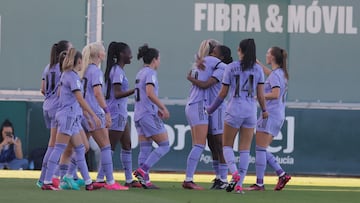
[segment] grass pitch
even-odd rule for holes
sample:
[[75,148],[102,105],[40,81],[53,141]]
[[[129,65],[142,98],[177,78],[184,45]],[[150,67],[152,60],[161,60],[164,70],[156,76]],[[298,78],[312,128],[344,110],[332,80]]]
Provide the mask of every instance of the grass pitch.
[[[131,189],[128,191],[107,191],[103,189],[96,191],[85,191],[82,187],[82,191],[43,191],[36,187],[35,183],[39,175],[39,171],[10,171],[2,170],[0,173],[0,203],[10,202],[35,203],[49,202],[53,203],[57,202],[96,203],[114,202],[137,203],[196,203],[200,202],[213,203],[238,202],[261,203],[268,202],[285,203],[309,203],[313,202],[320,203],[359,202],[360,196],[360,179],[356,178],[330,178],[308,177],[293,177],[283,191],[272,191],[277,180],[276,176],[265,176],[266,187],[266,191],[261,192],[257,191],[248,191],[243,195],[212,190],[198,191],[184,190],[181,186],[184,176],[183,174],[177,174],[159,173],[151,174],[151,178],[155,184],[161,188],[160,190]],[[195,175],[195,181],[207,189],[211,186],[212,175]],[[254,183],[256,177],[252,176],[247,176],[245,182],[245,186]],[[115,172],[115,177],[119,182],[123,183],[124,173]],[[96,173],[90,173],[93,180],[96,176]]]

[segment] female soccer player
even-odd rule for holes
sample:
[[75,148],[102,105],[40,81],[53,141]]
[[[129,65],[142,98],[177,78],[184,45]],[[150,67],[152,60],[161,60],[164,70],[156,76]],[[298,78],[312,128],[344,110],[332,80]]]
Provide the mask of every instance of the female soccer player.
[[[223,155],[222,144],[222,138],[225,109],[225,104],[220,107],[209,117],[209,125],[207,138],[209,147],[211,151],[213,159],[213,168],[214,168],[216,177],[215,178],[211,189],[225,189],[228,183],[227,178],[228,168]],[[194,78],[189,75],[187,79],[192,82],[192,84],[204,89],[208,88],[209,94],[209,98],[208,105],[211,104],[218,94],[221,88],[221,83],[225,69],[227,68],[227,64],[231,63],[233,60],[231,56],[231,50],[227,46],[219,45],[214,48],[212,55],[222,61],[217,62],[215,66],[212,74],[210,78],[206,81],[201,81]]]
[[126,43],[120,42],[111,42],[108,48],[107,63],[106,69],[104,77],[105,78],[106,96],[105,96],[107,104],[111,113],[112,124],[109,128],[109,135],[112,152],[114,151],[119,141],[121,144],[121,162],[124,168],[126,181],[124,186],[133,187],[142,187],[140,183],[132,178],[132,161],[130,128],[127,120],[128,116],[127,105],[127,97],[134,93],[134,89],[129,89],[129,84],[124,69],[125,65],[131,63],[132,55],[130,47]]
[[[224,127],[223,140],[223,149],[224,157],[231,173],[232,173],[232,178],[226,189],[229,192],[235,189],[238,193],[243,193],[242,184],[248,168],[249,160],[249,153],[254,130],[256,123],[256,113],[257,109],[256,104],[256,96],[262,110],[262,117],[267,119],[268,115],[265,102],[263,86],[264,82],[264,74],[262,69],[256,62],[256,50],[254,39],[245,39],[240,42],[238,50],[239,61],[232,62],[225,71],[223,79],[223,84],[219,94],[210,107],[205,110],[211,115],[223,101],[230,89],[230,99],[227,105]],[[235,158],[233,150],[233,146],[236,135],[240,129],[239,154],[240,152],[239,169],[237,167],[235,163]]]
[[[188,156],[187,163],[186,172],[186,176],[182,186],[185,189],[203,190],[204,188],[198,185],[193,182],[193,178],[198,162],[203,151],[205,147],[208,130],[209,119],[204,110],[209,98],[208,99],[209,90],[200,87],[195,85],[191,85],[190,94],[186,105],[185,110],[186,117],[191,128],[192,142],[193,146]],[[209,55],[213,52],[214,48],[219,44],[217,41],[211,39],[209,40],[205,40],[201,42],[197,56],[196,67],[191,71],[190,76],[191,77],[204,82],[208,80],[211,76],[217,63],[221,61],[217,58]]]
[[[43,105],[43,113],[46,127],[50,129],[50,136],[47,149],[43,159],[40,178],[37,183],[38,186],[41,187],[46,173],[48,159],[54,148],[57,130],[55,115],[58,108],[58,100],[57,91],[61,75],[61,67],[59,63],[61,55],[66,53],[72,46],[70,42],[65,40],[61,40],[53,45],[51,49],[50,62],[45,68],[42,75],[41,92],[45,97]],[[59,181],[54,179],[54,184],[58,187]]]
[[100,121],[83,98],[81,94],[81,84],[79,76],[76,74],[75,70],[81,69],[82,65],[82,54],[73,48],[71,48],[64,61],[63,68],[63,72],[60,80],[59,101],[59,107],[56,116],[56,121],[58,125],[58,132],[56,136],[55,146],[48,159],[47,169],[42,187],[43,190],[60,190],[54,186],[51,180],[57,166],[61,155],[70,141],[73,146],[76,154],[76,163],[85,181],[86,186],[86,190],[94,190],[92,181],[89,175],[87,165],[85,159],[85,148],[80,133],[81,126],[80,121],[83,112],[80,107],[81,106],[88,116],[90,116],[95,122],[96,126],[100,126]]
[[[139,138],[140,147],[140,151],[138,159],[139,167],[135,170],[134,175],[145,189],[158,189],[158,187],[151,183],[149,177],[149,171],[151,167],[159,161],[161,157],[168,153],[170,149],[168,135],[163,123],[162,119],[167,119],[170,117],[170,113],[164,104],[158,99],[158,91],[159,87],[157,77],[157,73],[160,63],[160,57],[158,49],[148,47],[146,43],[138,49],[137,59],[142,59],[144,63],[143,68],[140,69],[136,76],[135,85],[135,100],[134,119]],[[152,143],[154,140],[158,147],[152,151]]]
[[84,47],[83,52],[83,63],[85,68],[80,73],[81,79],[82,77],[84,87],[83,94],[85,99],[101,121],[101,127],[93,128],[85,122],[82,123],[85,127],[85,130],[89,132],[93,137],[101,149],[101,165],[99,171],[103,170],[106,177],[106,184],[94,183],[95,187],[103,187],[108,190],[128,190],[128,187],[123,186],[116,182],[115,181],[113,175],[113,164],[112,160],[111,149],[107,127],[111,127],[111,118],[109,109],[106,103],[102,92],[103,78],[103,74],[99,66],[101,62],[105,57],[105,51],[104,47],[101,43],[95,42],[96,43],[91,43]]
[[289,75],[287,69],[287,54],[285,50],[278,47],[271,47],[266,54],[266,64],[271,64],[271,70],[259,62],[265,73],[268,77],[265,82],[265,96],[267,109],[269,113],[269,117],[264,120],[261,116],[258,120],[256,131],[256,174],[257,178],[256,183],[248,188],[248,190],[265,190],[264,183],[263,181],[267,162],[274,168],[279,178],[278,182],[274,189],[275,190],[282,190],[291,178],[281,167],[271,152],[267,152],[267,148],[271,143],[274,137],[278,135],[285,119],[285,104]]

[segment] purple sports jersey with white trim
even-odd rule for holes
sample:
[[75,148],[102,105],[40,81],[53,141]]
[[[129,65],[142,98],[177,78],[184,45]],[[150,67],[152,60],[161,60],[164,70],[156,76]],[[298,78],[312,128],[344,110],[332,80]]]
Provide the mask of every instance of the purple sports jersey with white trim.
[[215,78],[218,82],[209,87],[209,98],[208,105],[211,105],[212,103],[218,95],[222,86],[222,81],[225,70],[228,66],[224,63],[220,61],[215,64],[214,65],[213,73],[212,73],[211,77]]
[[159,89],[157,77],[157,72],[153,69],[149,67],[144,67],[137,73],[135,83],[135,97],[134,116],[134,120],[137,121],[142,118],[145,114],[148,114],[157,115],[158,111],[158,109],[157,105],[152,102],[148,97],[146,93],[146,84],[150,84],[154,86],[154,91],[156,96],[158,96],[158,89]]
[[[191,76],[196,79],[202,81],[206,81],[210,78],[213,73],[215,65],[221,61],[217,58],[212,56],[206,56],[205,58],[204,56],[204,61],[205,69],[203,70],[197,67],[193,68],[191,71]],[[207,102],[209,98],[209,88],[207,89],[203,89],[195,85],[192,85],[190,89],[189,95],[188,97],[187,104],[197,103],[197,102],[201,101],[205,101]]]
[[71,70],[72,71],[65,71],[62,75],[60,81],[60,85],[59,106],[58,110],[56,114],[56,119],[58,126],[58,132],[66,134],[71,136],[72,135],[78,134],[81,129],[80,120],[82,114],[82,110],[74,94],[75,91],[81,91],[81,84],[79,76],[76,72]]
[[270,116],[279,120],[281,120],[285,118],[285,104],[287,92],[287,80],[285,77],[284,71],[280,68],[278,68],[273,71],[272,71],[268,77],[265,82],[264,88],[265,94],[270,93],[272,89],[276,87],[280,88],[280,94],[278,99],[276,99],[266,100],[266,106]]
[[120,84],[121,86],[121,91],[124,92],[128,91],[129,87],[128,79],[127,78],[124,70],[118,65],[114,65],[110,71],[109,80],[111,83],[110,87],[107,86],[110,84],[106,84],[106,88],[105,89],[109,91],[109,96],[110,96],[106,101],[111,113],[111,115],[115,114],[119,114],[123,116],[125,119],[128,116],[127,105],[128,98],[126,97],[121,98],[117,99],[115,98],[114,93],[113,85],[116,84]]
[[83,91],[84,91],[85,99],[89,105],[95,113],[96,114],[104,114],[104,110],[101,108],[96,99],[94,94],[94,90],[93,87],[99,85],[103,86],[103,74],[100,68],[99,68],[94,64],[90,64],[85,72],[82,80],[84,88]]
[[76,110],[77,115],[81,115],[82,114],[82,110],[77,100],[74,95],[74,91],[81,91],[81,83],[80,79],[78,75],[75,71],[64,71],[62,75],[60,81],[60,88],[59,103],[59,107],[58,111],[66,111],[70,109],[72,110]]
[[59,63],[57,63],[51,68],[47,65],[44,70],[42,76],[42,80],[44,80],[45,84],[45,90],[44,88],[45,97],[43,105],[43,110],[48,110],[57,109],[58,107],[58,101],[57,90],[58,88],[61,75],[60,67]]
[[255,95],[256,97],[256,89],[258,84],[264,84],[264,74],[262,68],[258,64],[254,64],[253,68],[249,70],[243,71],[242,70],[240,65],[241,61],[235,61],[228,65],[228,67],[225,71],[222,83],[225,85],[229,85],[229,101],[227,105],[226,113],[240,118],[247,118],[256,116],[257,109]]

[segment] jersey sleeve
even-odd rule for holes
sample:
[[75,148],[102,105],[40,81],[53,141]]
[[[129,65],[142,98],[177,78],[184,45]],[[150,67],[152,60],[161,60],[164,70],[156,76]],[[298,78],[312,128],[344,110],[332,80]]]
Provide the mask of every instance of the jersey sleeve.
[[42,80],[45,80],[46,79],[46,75],[48,71],[49,67],[49,65],[47,65],[44,69],[43,73],[42,74]]
[[157,77],[156,72],[152,71],[150,72],[146,75],[145,82],[145,84],[151,84],[155,86],[157,82]]
[[273,72],[272,72],[269,77],[268,79],[270,84],[271,88],[280,87],[281,83],[280,85],[280,79],[278,75],[277,75]]
[[82,85],[79,77],[74,74],[71,75],[71,80],[68,81],[70,86],[70,90],[73,92],[76,91],[81,90],[81,85]]
[[257,65],[258,79],[257,84],[264,84],[265,82],[265,78],[264,73],[262,69],[259,65]]
[[96,71],[93,72],[91,80],[91,86],[93,87],[99,85],[103,85],[103,75],[101,70],[97,68]]
[[217,68],[214,71],[212,75],[212,77],[216,79],[218,82],[221,81],[222,81],[225,70],[225,67],[223,66],[227,66],[226,65],[222,63],[220,64],[219,64]]
[[115,68],[114,73],[111,79],[113,85],[114,84],[122,84],[124,80],[124,73],[119,69],[121,68]]
[[230,66],[224,70],[222,82],[224,85],[230,85],[231,83],[231,70],[230,72],[231,67]]

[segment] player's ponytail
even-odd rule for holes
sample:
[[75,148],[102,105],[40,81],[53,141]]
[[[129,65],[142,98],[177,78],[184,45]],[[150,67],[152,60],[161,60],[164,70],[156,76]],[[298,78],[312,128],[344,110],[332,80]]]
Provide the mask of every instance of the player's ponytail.
[[256,62],[256,47],[254,39],[245,39],[241,41],[239,45],[239,48],[243,54],[244,55],[242,60],[241,61],[241,67],[243,71],[247,70],[252,69],[254,65]]
[[289,79],[289,76],[287,68],[287,54],[286,50],[283,49],[279,47],[276,46],[271,48],[271,55],[274,56],[275,63],[281,68],[283,69],[284,73],[286,79]]
[[118,42],[113,41],[113,42],[110,43],[108,47],[107,59],[107,63],[106,68],[104,75],[105,83],[107,83],[108,82],[111,69],[118,61],[119,54],[118,53]]
[[49,66],[50,68],[54,67],[58,62],[59,64],[60,54],[62,52],[68,50],[70,44],[69,41],[65,40],[62,40],[52,45],[51,51],[50,54],[50,61]]

